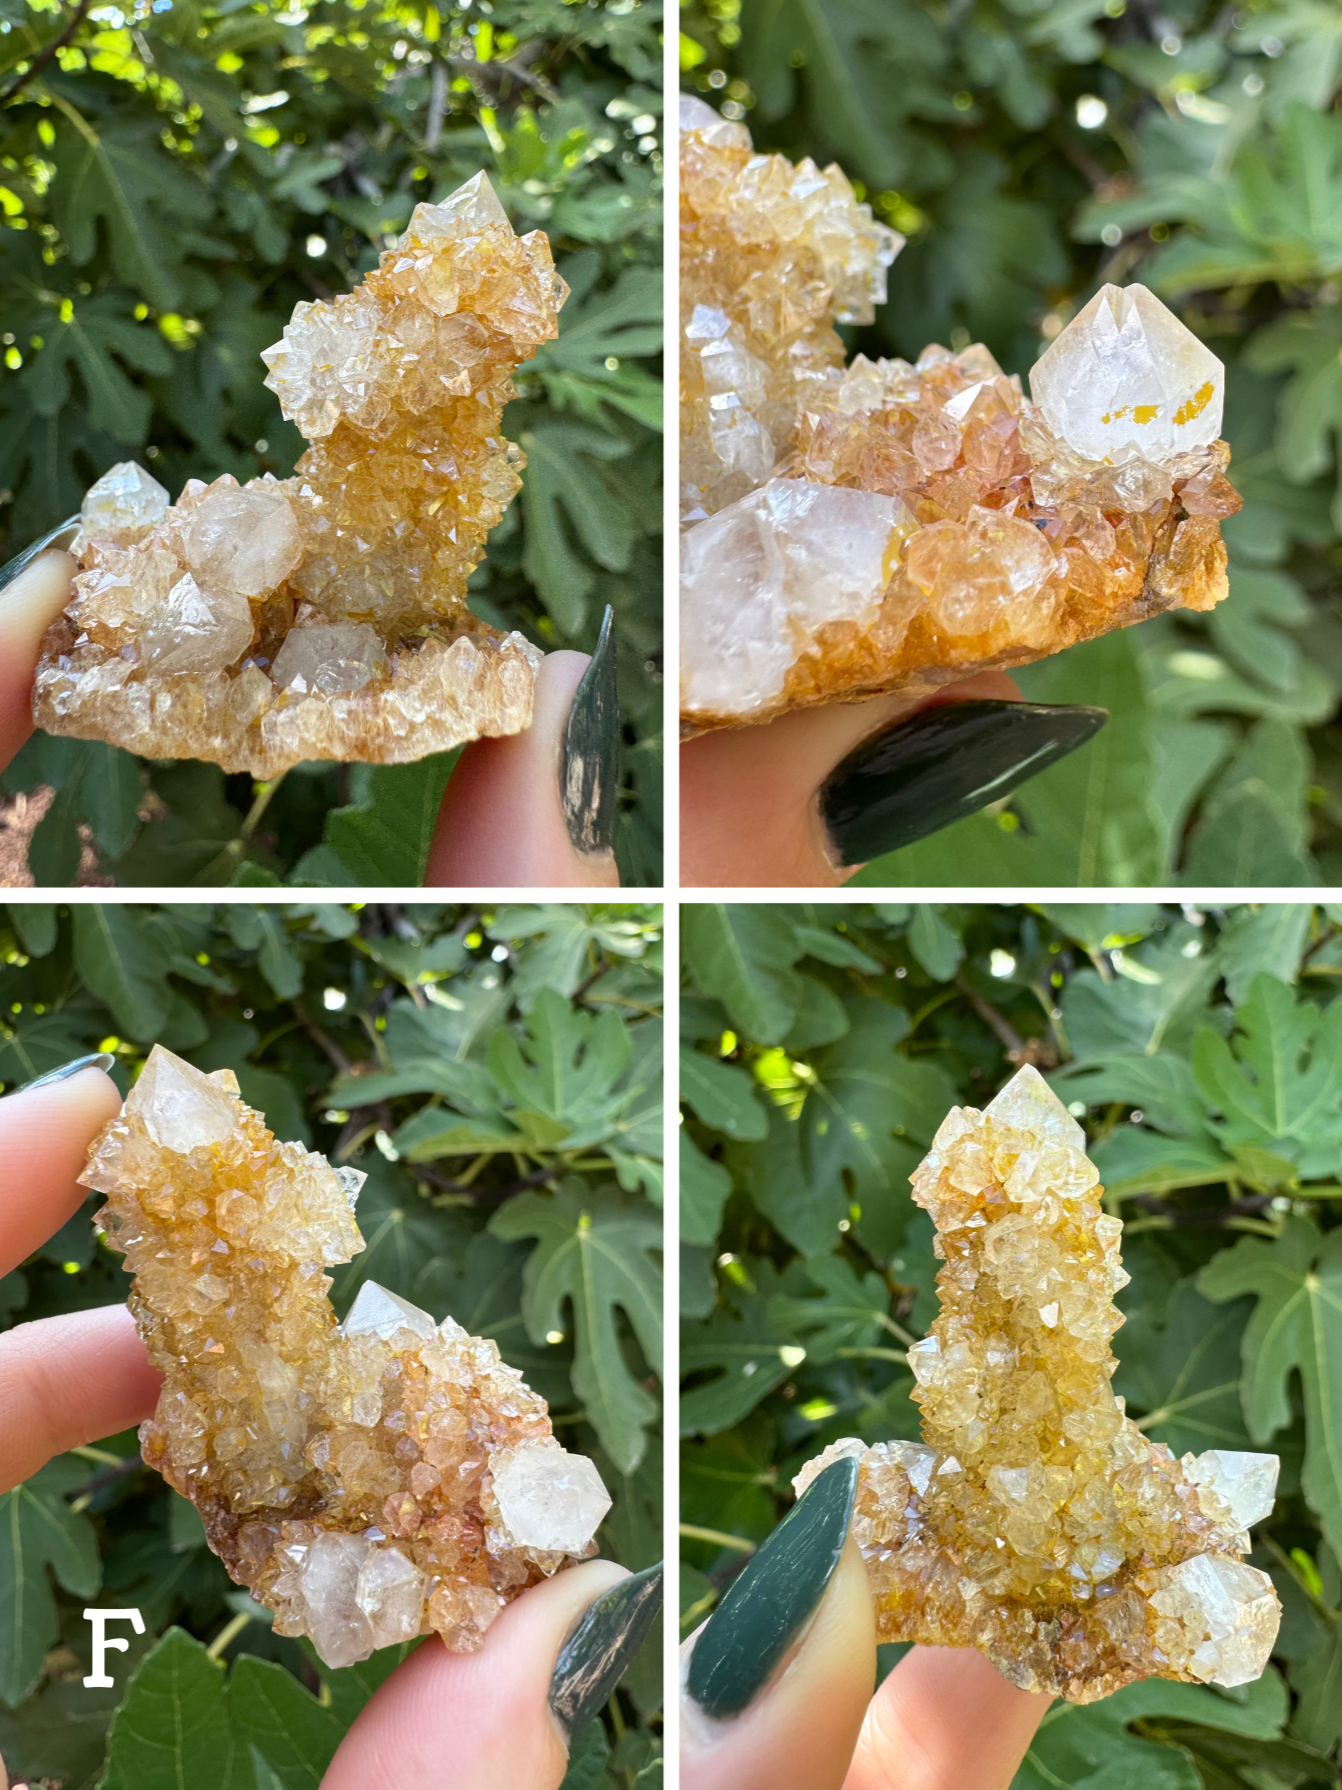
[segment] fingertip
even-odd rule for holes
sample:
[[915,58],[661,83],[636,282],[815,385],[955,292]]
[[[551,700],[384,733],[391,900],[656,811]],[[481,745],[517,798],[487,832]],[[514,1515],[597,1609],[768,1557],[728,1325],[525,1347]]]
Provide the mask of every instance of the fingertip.
[[0,768],[7,764],[33,732],[31,692],[43,635],[68,602],[77,562],[64,550],[50,549],[41,552],[15,573],[9,567],[0,572]]
[[64,1079],[21,1089],[0,1099],[0,1149],[7,1169],[0,1187],[0,1272],[5,1272],[34,1252],[78,1210],[88,1192],[79,1182],[93,1138],[120,1111],[121,1094],[103,1069],[91,1064]]
[[536,677],[532,726],[524,732],[504,738],[477,740],[462,751],[445,791],[428,859],[424,883],[437,887],[617,887],[618,873],[612,851],[584,852],[575,848],[564,809],[564,733],[590,661],[588,655],[561,649],[544,657]]

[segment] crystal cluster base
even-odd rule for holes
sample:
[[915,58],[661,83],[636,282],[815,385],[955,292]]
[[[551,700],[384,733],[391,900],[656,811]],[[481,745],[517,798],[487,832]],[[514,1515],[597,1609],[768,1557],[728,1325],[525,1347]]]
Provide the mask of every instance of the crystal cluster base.
[[[914,363],[858,357],[847,367],[831,319],[870,319],[894,250],[837,172],[752,153],[748,132],[693,100],[682,106],[683,481],[681,712],[687,731],[767,721],[788,710],[896,690],[916,699],[982,670],[1011,668],[1174,607],[1209,610],[1228,592],[1219,520],[1239,509],[1219,431],[1224,381],[1221,363],[1144,287],[1104,287],[1051,345],[1031,374],[1032,405],[981,344],[954,354],[934,344]],[[854,494],[888,499],[854,526]]]
[[299,304],[281,342],[262,355],[283,411],[311,442],[292,479],[189,481],[175,505],[152,476],[131,462],[112,468],[87,494],[73,551],[80,563],[72,600],[45,638],[32,698],[35,721],[48,732],[103,739],[147,756],[201,758],[266,779],[305,759],[405,762],[476,738],[514,733],[530,725],[537,652],[520,634],[499,635],[468,611],[465,584],[520,481],[523,453],[500,432],[515,368],[555,335],[566,290],[541,232],[518,238],[483,174],[437,205],[418,205],[406,232],[356,290],[332,301]]
[[545,1404],[500,1357],[496,1346],[366,1280],[340,1327],[327,1297],[329,1268],[364,1248],[353,1212],[362,1174],[332,1167],[298,1143],[279,1143],[241,1098],[231,1071],[207,1075],[157,1046],[118,1116],[95,1140],[82,1182],[109,1196],[99,1222],[135,1277],[129,1302],[153,1364],[167,1376],[155,1413],[139,1432],[143,1457],[200,1510],[209,1544],[235,1579],[273,1612],[277,1633],[308,1636],[329,1667],[348,1665],[383,1647],[436,1631],[454,1651],[475,1651],[500,1610],[530,1585],[596,1550],[593,1535],[612,1503],[593,1464],[555,1441]]
[[1035,1070],[1024,1067],[984,1112],[958,1107],[946,1117],[913,1181],[915,1197],[936,1221],[941,1311],[928,1336],[908,1351],[922,1413],[922,1442],[840,1440],[807,1465],[794,1483],[799,1494],[832,1459],[850,1455],[861,1462],[853,1534],[863,1552],[876,1601],[878,1639],[977,1648],[1015,1685],[1085,1704],[1150,1675],[1236,1687],[1262,1674],[1282,1616],[1269,1576],[1243,1563],[1250,1525],[1271,1513],[1278,1457],[1216,1450],[1180,1458],[1142,1434],[1113,1393],[1111,1337],[1123,1321],[1111,1296],[1129,1280],[1120,1264],[1121,1222],[1103,1213],[1096,1171],[1086,1157],[1083,1133]]

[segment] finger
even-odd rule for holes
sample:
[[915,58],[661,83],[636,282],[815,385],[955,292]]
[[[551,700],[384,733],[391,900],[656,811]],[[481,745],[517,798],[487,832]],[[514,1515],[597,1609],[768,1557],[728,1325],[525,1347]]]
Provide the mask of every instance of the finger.
[[67,552],[55,549],[40,552],[15,574],[10,565],[0,571],[0,769],[7,765],[33,732],[31,693],[43,635],[69,601],[76,562]]
[[1007,1790],[1052,1699],[1013,1687],[977,1650],[918,1646],[912,1649],[885,1680],[872,1700],[844,1790],[970,1790]]
[[682,1649],[681,1782],[684,1790],[809,1790],[840,1790],[876,1677],[874,1621],[866,1571],[856,1545],[847,1537],[856,1464],[841,1460],[821,1475],[753,1558],[707,1623]]
[[162,1378],[151,1366],[126,1306],[110,1306],[27,1322],[0,1337],[0,1493],[28,1478],[55,1455],[139,1424],[153,1413]]
[[0,1155],[5,1171],[0,1186],[0,1273],[8,1272],[34,1252],[70,1218],[88,1195],[77,1182],[94,1136],[118,1113],[122,1097],[104,1069],[113,1059],[100,1054],[56,1072],[62,1079],[41,1081],[0,1100]]
[[450,1654],[436,1635],[424,1643],[382,1685],[356,1719],[322,1780],[321,1790],[535,1790],[556,1790],[567,1769],[567,1734],[549,1705],[550,1683],[567,1636],[594,1602],[630,1577],[615,1563],[596,1559],[547,1579],[508,1605],[489,1628],[481,1651]]
[[442,803],[424,880],[431,886],[568,887],[617,887],[618,875],[611,846],[618,790],[619,718],[615,687],[615,651],[608,612],[594,657],[568,651],[552,653],[543,660],[537,677],[532,725],[526,732],[500,739],[479,740],[466,747],[456,764]]
[[1014,683],[1002,672],[988,672],[946,688],[933,702],[915,703],[894,695],[789,714],[766,726],[719,730],[687,743],[681,757],[682,881],[687,886],[839,886],[872,857],[911,842],[997,799],[1089,739],[1104,720],[1104,710],[1024,704]]

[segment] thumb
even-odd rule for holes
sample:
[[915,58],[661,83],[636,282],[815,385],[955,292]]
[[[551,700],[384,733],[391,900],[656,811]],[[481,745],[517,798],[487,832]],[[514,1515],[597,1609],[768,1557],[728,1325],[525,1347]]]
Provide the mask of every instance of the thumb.
[[537,675],[532,726],[520,735],[474,741],[460,755],[444,796],[424,878],[428,886],[617,888],[618,876],[611,844],[618,796],[620,727],[611,610],[607,610],[593,658],[567,650],[548,654]]
[[822,1473],[753,1557],[710,1618],[682,1649],[681,1780],[683,1790],[825,1790],[840,1790],[853,1754],[876,1677],[874,1618],[866,1571],[856,1544],[847,1535],[856,1480],[856,1463],[841,1459]]
[[554,1575],[508,1605],[488,1630],[482,1650],[471,1654],[450,1654],[436,1635],[424,1643],[384,1682],[355,1720],[322,1780],[321,1790],[557,1790],[565,1775],[570,1734],[593,1718],[634,1656],[660,1605],[661,1568],[631,1576],[612,1561],[594,1560]]
[[[50,536],[0,570],[0,769],[7,765],[33,732],[32,685],[43,635],[68,602],[77,562],[58,547],[43,551]],[[58,540],[68,537],[75,524],[67,523],[53,534]]]

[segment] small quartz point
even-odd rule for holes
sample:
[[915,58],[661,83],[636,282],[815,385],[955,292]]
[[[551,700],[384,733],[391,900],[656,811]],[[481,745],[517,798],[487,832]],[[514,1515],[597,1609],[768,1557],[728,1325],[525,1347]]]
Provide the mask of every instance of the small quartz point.
[[119,1116],[95,1138],[81,1182],[108,1195],[99,1223],[134,1275],[129,1303],[153,1364],[167,1376],[154,1415],[140,1429],[142,1457],[200,1509],[209,1543],[233,1577],[273,1612],[277,1633],[308,1636],[328,1666],[347,1666],[384,1647],[435,1631],[456,1651],[475,1650],[499,1611],[531,1584],[596,1551],[593,1536],[612,1503],[592,1462],[568,1452],[554,1439],[545,1404],[500,1357],[496,1344],[431,1315],[372,1281],[364,1281],[343,1324],[337,1326],[324,1270],[364,1249],[352,1209],[362,1177],[294,1143],[279,1143],[240,1097],[231,1071],[206,1074],[156,1045]]
[[529,725],[539,653],[519,634],[498,635],[468,609],[466,581],[483,556],[486,538],[519,488],[525,455],[501,433],[514,370],[555,334],[566,291],[541,231],[518,237],[483,173],[436,205],[417,205],[407,230],[354,292],[297,306],[281,340],[261,356],[282,410],[310,442],[293,478],[189,480],[177,500],[133,462],[116,465],[88,490],[72,550],[79,563],[71,603],[46,633],[32,698],[35,721],[50,733],[105,740],[151,757],[198,757],[265,780],[306,759],[405,762],[479,737],[513,734]]
[[[1031,374],[1032,405],[981,343],[955,353],[933,343],[915,361],[846,359],[834,322],[871,320],[900,241],[859,204],[841,171],[754,153],[748,131],[690,98],[681,107],[682,722],[688,731],[766,721],[788,710],[895,690],[917,699],[979,671],[1022,664],[1177,606],[1208,611],[1228,592],[1220,519],[1240,508],[1219,434],[1224,376],[1220,362],[1144,286],[1105,287],[1056,338]],[[770,500],[779,487],[881,495],[899,505],[899,538],[873,581],[864,531],[830,530],[822,588],[811,603],[797,599],[815,576],[809,544],[797,541],[789,509]]]
[[799,1495],[832,1459],[851,1456],[861,1464],[852,1533],[866,1560],[876,1606],[878,1640],[977,1647],[1011,1683],[1079,1703],[1094,1701],[1137,1679],[1155,1676],[1234,1687],[1258,1678],[1272,1652],[1281,1612],[1269,1575],[1244,1563],[1250,1525],[1270,1514],[1278,1471],[1276,1456],[1215,1450],[1179,1458],[1142,1434],[1113,1393],[1111,1337],[1123,1322],[1112,1295],[1129,1280],[1120,1263],[1121,1221],[1104,1213],[1083,1133],[1037,1071],[1026,1066],[984,1110],[953,1108],[912,1180],[915,1199],[936,1221],[940,1312],[927,1337],[908,1350],[922,1416],[922,1442],[840,1440],[806,1465],[794,1483]]

